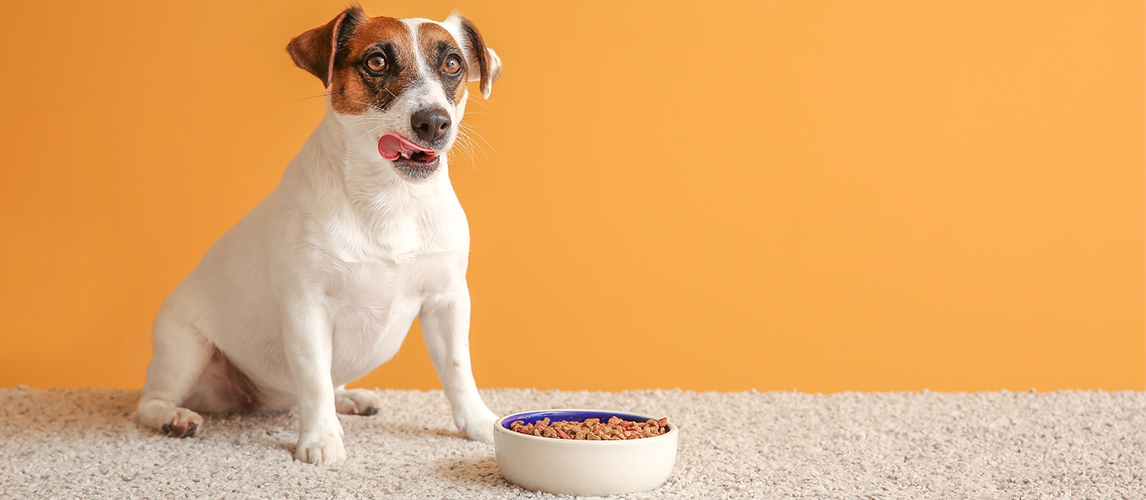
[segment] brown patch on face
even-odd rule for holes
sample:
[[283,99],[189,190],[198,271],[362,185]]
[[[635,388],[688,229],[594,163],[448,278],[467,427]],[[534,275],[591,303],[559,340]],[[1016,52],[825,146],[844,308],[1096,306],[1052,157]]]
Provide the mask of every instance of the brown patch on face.
[[[335,58],[331,81],[330,93],[332,107],[341,114],[362,114],[369,109],[386,110],[393,102],[417,77],[417,64],[413,57],[412,40],[408,27],[398,19],[386,17],[362,18],[347,32],[343,32]],[[380,71],[371,70],[368,60],[380,55],[385,61],[384,68]]]
[[[446,95],[451,97],[455,105],[460,104],[466,93],[466,85],[468,70],[465,55],[452,36],[447,30],[436,24],[429,22],[418,25],[418,43],[424,63],[436,80],[441,83]],[[460,69],[454,74],[450,74],[442,68],[450,57],[456,58]]]

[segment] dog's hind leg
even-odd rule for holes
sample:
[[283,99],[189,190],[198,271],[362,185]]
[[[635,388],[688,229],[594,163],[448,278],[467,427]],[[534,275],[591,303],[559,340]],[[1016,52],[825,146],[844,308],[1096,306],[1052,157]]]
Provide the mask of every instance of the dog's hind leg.
[[163,432],[174,437],[192,437],[204,420],[200,415],[182,406],[187,398],[196,392],[205,367],[210,363],[216,347],[200,334],[198,330],[186,322],[177,319],[161,310],[153,326],[153,355],[147,370],[146,379],[137,412],[137,420],[141,424]]

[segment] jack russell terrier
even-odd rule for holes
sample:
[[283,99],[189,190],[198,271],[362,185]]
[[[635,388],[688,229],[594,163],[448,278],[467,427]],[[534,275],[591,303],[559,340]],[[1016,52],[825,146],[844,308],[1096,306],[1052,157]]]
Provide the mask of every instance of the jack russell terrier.
[[336,414],[374,415],[382,402],[374,392],[344,387],[395,356],[416,316],[420,320],[428,350],[450,404],[456,426],[467,438],[492,444],[495,416],[482,402],[471,371],[468,340],[471,306],[466,279],[469,247],[468,221],[450,183],[447,162],[468,97],[467,81],[478,81],[485,98],[502,71],[501,61],[469,20],[453,14],[443,22],[367,16],[360,7],[349,8],[330,22],[293,38],[286,48],[296,65],[324,81],[328,112],[284,172],[281,183],[210,248],[196,268],[167,296],[153,323],[153,351],[136,417],[140,423],[175,437],[193,437],[204,421],[198,413],[241,411],[257,408],[299,408],[300,426],[295,458],[316,465],[344,461],[343,431]]

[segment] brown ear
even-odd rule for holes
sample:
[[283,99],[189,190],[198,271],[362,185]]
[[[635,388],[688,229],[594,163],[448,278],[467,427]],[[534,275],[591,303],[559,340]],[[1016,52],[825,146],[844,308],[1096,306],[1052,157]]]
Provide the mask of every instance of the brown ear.
[[330,78],[333,68],[335,56],[340,45],[348,39],[352,28],[360,20],[367,17],[360,6],[354,6],[345,10],[327,24],[307,31],[292,39],[286,48],[292,59],[297,66],[309,72],[322,80],[325,87],[329,88],[331,83]]
[[[466,53],[468,64],[471,68],[477,66],[479,71],[475,74],[471,69],[468,81],[480,81],[479,87],[483,97],[488,98],[492,89],[492,83],[500,77],[502,70],[502,63],[494,50],[486,45],[480,33],[474,24],[464,17],[456,16],[451,16],[456,18],[462,33],[468,46]],[[447,24],[452,20],[447,19]]]

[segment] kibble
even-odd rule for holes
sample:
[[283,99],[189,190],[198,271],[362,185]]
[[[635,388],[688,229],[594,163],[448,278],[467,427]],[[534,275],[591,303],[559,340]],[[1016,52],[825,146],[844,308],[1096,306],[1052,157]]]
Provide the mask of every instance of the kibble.
[[559,439],[584,440],[623,440],[644,438],[658,436],[668,431],[668,418],[657,420],[650,419],[644,422],[636,422],[624,420],[613,415],[604,424],[597,418],[591,418],[584,421],[563,421],[551,422],[549,417],[535,423],[527,424],[520,420],[511,423],[510,430],[524,434]]

